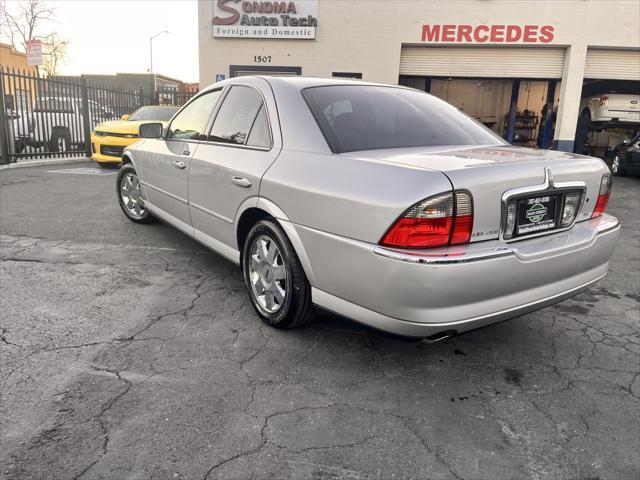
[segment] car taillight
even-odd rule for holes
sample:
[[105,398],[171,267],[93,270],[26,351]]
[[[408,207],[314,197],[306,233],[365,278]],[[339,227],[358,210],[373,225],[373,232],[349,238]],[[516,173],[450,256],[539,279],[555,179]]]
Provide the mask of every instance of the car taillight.
[[407,248],[428,248],[459,244],[469,242],[473,226],[473,206],[471,196],[468,192],[462,191],[458,192],[448,192],[428,198],[410,208],[403,216],[399,218],[379,243],[384,246]]
[[604,174],[601,180],[599,193],[595,208],[594,209],[591,218],[599,217],[605,211],[609,198],[611,190],[611,178],[609,174]]
[[602,107],[607,106],[609,98],[608,96],[604,96],[600,98],[600,101],[599,106]]

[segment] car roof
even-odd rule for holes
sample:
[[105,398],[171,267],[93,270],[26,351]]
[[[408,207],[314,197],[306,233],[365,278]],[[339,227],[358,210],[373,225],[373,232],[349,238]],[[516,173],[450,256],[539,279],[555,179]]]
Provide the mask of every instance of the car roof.
[[273,86],[278,86],[287,89],[294,89],[301,90],[311,87],[337,85],[352,85],[375,86],[391,86],[399,88],[406,88],[408,87],[369,82],[356,79],[338,78],[307,77],[301,76],[280,76],[258,75],[250,75],[230,78],[221,82],[215,83],[202,90],[204,91],[230,84],[241,83],[245,80],[260,78]]

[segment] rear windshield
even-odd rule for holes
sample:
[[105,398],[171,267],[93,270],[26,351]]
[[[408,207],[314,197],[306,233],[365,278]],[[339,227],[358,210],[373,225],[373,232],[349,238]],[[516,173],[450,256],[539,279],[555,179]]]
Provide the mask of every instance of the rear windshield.
[[169,121],[179,108],[177,107],[142,107],[135,111],[129,118],[130,121],[145,121],[149,120],[162,121]]
[[332,150],[337,153],[365,150],[408,147],[462,145],[486,145],[505,144],[503,140],[475,120],[445,102],[425,93],[407,89],[380,86],[346,85],[344,86],[327,86],[307,88],[302,92]]

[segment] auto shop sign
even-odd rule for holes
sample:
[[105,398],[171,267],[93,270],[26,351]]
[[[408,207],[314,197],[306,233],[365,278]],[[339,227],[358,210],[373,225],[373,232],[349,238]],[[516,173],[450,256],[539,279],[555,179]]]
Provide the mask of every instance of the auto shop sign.
[[483,24],[478,25],[462,24],[422,24],[421,41],[427,43],[472,43],[513,44],[533,44],[538,43],[545,44],[553,42],[555,34],[554,25],[547,25]]
[[284,39],[315,39],[318,22],[318,0],[274,1],[223,0],[214,0],[213,19],[213,37],[232,38],[261,38]]

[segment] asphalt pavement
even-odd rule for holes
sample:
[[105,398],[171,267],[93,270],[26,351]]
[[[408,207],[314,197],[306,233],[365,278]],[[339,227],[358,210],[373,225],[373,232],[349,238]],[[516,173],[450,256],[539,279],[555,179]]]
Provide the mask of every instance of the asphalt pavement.
[[624,229],[607,278],[590,290],[550,308],[432,345],[395,339],[339,318],[324,315],[306,329],[277,331],[262,324],[250,306],[239,269],[166,224],[136,225],[126,219],[115,202],[115,171],[97,169],[91,163],[4,170],[0,173],[0,382],[0,476],[4,479],[350,479],[640,479],[640,178],[615,178],[609,212],[620,218]]

